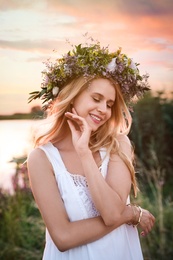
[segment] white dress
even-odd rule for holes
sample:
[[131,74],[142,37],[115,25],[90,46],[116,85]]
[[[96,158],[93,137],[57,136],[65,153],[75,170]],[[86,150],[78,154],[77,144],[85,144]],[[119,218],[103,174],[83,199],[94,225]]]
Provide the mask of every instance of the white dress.
[[[60,252],[53,242],[46,228],[46,243],[43,256],[43,260],[143,260],[137,229],[126,224],[123,224],[110,233],[94,242],[68,250],[64,252]],[[75,221],[95,217],[99,215],[99,213],[96,209],[92,200],[87,185],[86,177],[80,175],[70,174],[67,170],[63,162],[60,154],[57,148],[50,142],[40,147],[47,156],[53,167],[56,179],[65,208],[69,217],[70,221]],[[101,149],[100,154],[103,160],[100,170],[104,178],[106,175],[109,157],[105,157],[105,150]]]

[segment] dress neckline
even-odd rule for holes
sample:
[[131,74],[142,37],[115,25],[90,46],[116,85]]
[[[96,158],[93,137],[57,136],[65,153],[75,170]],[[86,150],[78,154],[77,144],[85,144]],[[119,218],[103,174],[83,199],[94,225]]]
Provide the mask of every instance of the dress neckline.
[[[63,167],[67,173],[73,177],[76,176],[80,176],[78,177],[82,178],[86,179],[87,178],[83,175],[76,173],[72,173],[68,171],[63,160],[59,150],[58,148],[54,146],[52,142],[49,142],[49,143],[53,149],[57,152],[58,157],[60,160]],[[103,160],[100,167],[99,166],[100,172],[102,167],[103,162]],[[103,159],[102,156],[101,151],[99,151],[101,158],[102,159]]]
[[75,176],[79,176],[81,178],[86,178],[86,177],[82,175],[77,173],[73,173],[69,172],[65,165],[65,164],[60,153],[59,149],[56,147],[50,142],[49,143],[54,150],[55,150],[57,154],[59,159],[60,159],[61,164],[65,170],[70,176],[74,177]]

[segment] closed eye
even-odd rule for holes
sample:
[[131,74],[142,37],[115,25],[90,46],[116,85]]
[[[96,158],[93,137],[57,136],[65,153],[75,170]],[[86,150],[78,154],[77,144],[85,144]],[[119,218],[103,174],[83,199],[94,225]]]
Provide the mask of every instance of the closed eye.
[[111,104],[107,104],[107,107],[111,109],[112,108],[112,104],[110,105]]
[[111,108],[113,107],[114,103],[113,101],[109,101],[107,104],[108,107]]
[[100,99],[96,98],[94,98],[92,99],[96,102],[100,102]]
[[[110,109],[111,109],[114,103],[115,102],[109,102],[111,103],[107,103],[107,107]],[[101,101],[99,98],[93,97],[93,100],[98,103]]]

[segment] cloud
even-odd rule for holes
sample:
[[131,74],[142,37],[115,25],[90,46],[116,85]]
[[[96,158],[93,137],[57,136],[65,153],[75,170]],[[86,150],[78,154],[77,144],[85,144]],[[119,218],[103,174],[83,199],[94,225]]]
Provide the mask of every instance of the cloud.
[[17,10],[22,9],[30,9],[34,8],[37,9],[44,8],[46,3],[46,0],[39,0],[35,1],[25,0],[10,0],[6,1],[4,0],[0,0],[0,11],[16,10],[17,8]]
[[136,0],[110,0],[104,1],[106,0],[86,0],[88,1],[82,0],[39,0],[35,1],[25,0],[10,0],[6,1],[0,0],[0,10],[3,11],[21,9],[37,9],[49,11],[55,11],[68,8],[74,11],[75,10],[80,11],[84,13],[88,10],[95,12],[96,10],[100,11],[103,7],[103,11],[109,7],[117,13],[120,12],[123,14],[138,15],[136,16],[149,14],[150,15],[165,15],[172,14],[173,10],[173,0]]
[[88,10],[96,12],[96,8],[99,12],[102,8],[104,10],[110,7],[110,9],[117,13],[121,11],[121,14],[138,15],[136,16],[143,15],[161,15],[172,14],[173,10],[173,1],[171,0],[138,0],[115,0],[106,0],[108,1],[102,0],[87,0],[89,1],[81,0],[51,0],[47,1],[47,6],[49,10],[54,9],[58,10],[59,8],[68,7],[69,7],[69,9],[75,8],[75,9],[85,13],[87,9]]
[[32,51],[45,52],[49,52],[54,49],[59,48],[63,49],[64,43],[64,41],[54,41],[45,39],[35,40],[26,39],[26,40],[13,41],[1,40],[0,41],[0,48],[5,49],[11,49],[21,51]]
[[32,57],[27,59],[27,62],[40,62],[38,63],[43,62],[51,57],[47,56],[35,56],[37,57]]
[[146,16],[142,17],[142,16],[137,19],[129,18],[128,19],[130,24],[134,31],[135,32],[140,35],[144,35],[146,37],[144,38],[151,37],[155,37],[168,38],[171,40],[173,40],[173,27],[170,26],[170,25],[173,21],[173,17],[170,18],[166,17],[156,17]]
[[48,10],[55,13],[59,10],[71,16],[76,17],[76,21],[78,21],[78,24],[75,24],[75,28],[81,30],[83,27],[83,34],[87,29],[91,34],[93,33],[99,36],[105,34],[112,32],[112,38],[116,38],[119,32],[124,33],[124,38],[130,38],[133,33],[141,37],[159,37],[167,38],[171,41],[173,41],[173,27],[169,25],[173,24],[173,0],[144,0],[146,1],[141,0],[135,1],[137,0],[107,0],[109,1],[97,0],[93,1],[93,0],[84,1],[74,0],[76,1],[64,0],[60,1],[54,0],[50,0]]
[[120,11],[130,14],[142,15],[148,14],[149,15],[161,15],[172,14],[173,10],[173,1],[171,0],[144,0],[146,1],[141,0],[135,1],[137,0],[129,0],[127,1],[117,0],[116,3]]

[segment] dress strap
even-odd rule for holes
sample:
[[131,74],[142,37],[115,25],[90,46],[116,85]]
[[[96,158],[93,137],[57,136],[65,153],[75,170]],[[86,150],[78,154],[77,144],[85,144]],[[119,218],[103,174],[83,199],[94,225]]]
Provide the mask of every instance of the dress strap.
[[108,165],[110,157],[109,153],[108,155],[106,150],[105,148],[101,148],[100,151],[100,155],[102,160],[102,164],[100,168],[100,170],[104,178],[106,177],[107,173]]
[[55,175],[56,175],[62,172],[62,170],[64,167],[63,163],[62,162],[61,158],[57,158],[60,156],[57,150],[52,144],[53,143],[49,142],[48,143],[38,147],[40,148],[40,149],[44,151],[47,157],[53,168]]
[[[55,175],[56,175],[62,171],[62,169],[66,169],[64,164],[62,160],[58,150],[53,145],[51,142],[48,142],[48,143],[38,147],[44,151],[47,157],[53,168]],[[106,153],[106,149],[105,148],[101,148],[100,151],[100,155],[102,160],[102,164],[101,165],[100,170],[104,178],[106,177],[109,160],[110,157],[109,154]]]

